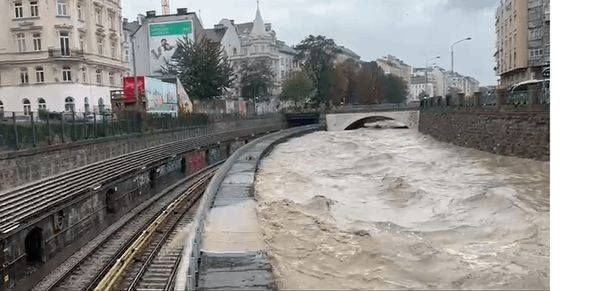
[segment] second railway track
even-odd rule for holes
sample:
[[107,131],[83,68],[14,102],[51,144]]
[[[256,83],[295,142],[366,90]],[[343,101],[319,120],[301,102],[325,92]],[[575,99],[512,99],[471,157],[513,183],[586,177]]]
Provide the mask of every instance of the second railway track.
[[[135,249],[143,247],[145,251],[137,252],[129,258],[127,272],[136,274],[118,278],[115,282],[127,284],[127,282],[144,283],[144,274],[151,279],[153,261],[159,269],[161,263],[170,262],[167,253],[159,252],[161,247],[171,239],[173,231],[178,230],[185,221],[186,212],[201,195],[205,187],[217,170],[220,163],[200,172],[165,191],[163,195],[156,197],[132,211],[128,217],[124,217],[122,221],[112,226],[67,260],[53,272],[36,285],[32,290],[93,290],[104,278],[113,274],[116,264],[123,264],[122,257],[130,255],[132,245]],[[110,289],[119,290],[118,285],[113,284]],[[174,267],[161,270],[172,272]],[[178,258],[178,253],[175,257],[175,264]],[[123,269],[119,274],[125,273]],[[144,241],[139,240],[144,237]]]

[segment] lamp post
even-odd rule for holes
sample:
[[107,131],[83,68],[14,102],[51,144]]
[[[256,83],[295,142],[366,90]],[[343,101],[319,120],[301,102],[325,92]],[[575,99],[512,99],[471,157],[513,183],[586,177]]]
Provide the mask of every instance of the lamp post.
[[450,46],[451,50],[451,72],[454,73],[454,47],[455,45],[464,41],[468,41],[473,39],[470,37],[466,37],[468,38],[465,38],[455,42]]
[[[428,74],[429,62],[434,61],[432,60],[437,60],[441,58],[440,56],[437,56],[433,58],[426,61],[425,66],[425,89],[427,92],[428,78]],[[428,93],[426,93],[428,98],[429,97],[430,97]]]

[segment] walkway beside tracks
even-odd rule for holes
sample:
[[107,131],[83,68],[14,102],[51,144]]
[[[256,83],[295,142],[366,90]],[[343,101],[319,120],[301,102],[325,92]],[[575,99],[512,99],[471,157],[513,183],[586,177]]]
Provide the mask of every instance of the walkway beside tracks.
[[260,159],[268,153],[275,145],[295,136],[321,129],[322,125],[311,125],[281,131],[259,138],[236,151],[223,165],[211,181],[196,212],[194,231],[189,236],[177,274],[176,290],[203,290],[276,289],[270,263],[264,251],[264,242],[257,217],[254,190],[255,175]]

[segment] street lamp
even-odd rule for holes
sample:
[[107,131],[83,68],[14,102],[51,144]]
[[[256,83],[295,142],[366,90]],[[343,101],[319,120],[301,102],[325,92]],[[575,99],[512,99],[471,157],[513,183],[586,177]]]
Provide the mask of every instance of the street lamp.
[[[433,58],[426,61],[425,66],[425,85],[425,89],[427,92],[428,79],[428,74],[429,62],[434,61],[432,60],[437,60],[441,58],[440,56],[437,56]],[[428,98],[429,96],[429,94],[427,93],[426,92]]]
[[451,48],[451,72],[454,73],[454,47],[455,45],[464,41],[468,41],[473,39],[471,37],[467,37],[467,38],[462,39],[453,43],[450,48]]

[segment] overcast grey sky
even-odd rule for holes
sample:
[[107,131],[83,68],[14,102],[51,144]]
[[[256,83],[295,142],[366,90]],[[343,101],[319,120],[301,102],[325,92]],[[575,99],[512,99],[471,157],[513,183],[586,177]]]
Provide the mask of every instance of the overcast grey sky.
[[[484,85],[492,85],[496,83],[493,54],[495,37],[494,26],[494,13],[499,0],[260,0],[261,12],[265,21],[271,23],[279,39],[291,45],[296,44],[309,34],[322,34],[351,49],[360,55],[365,62],[389,54],[394,55],[415,67],[423,67],[427,60],[439,55],[441,59],[437,64],[450,70],[450,44],[459,39],[469,36],[474,40],[457,45],[455,51],[455,70],[461,74],[475,77]],[[201,17],[205,28],[211,28],[223,18],[235,19],[236,23],[253,21],[256,9],[256,0],[171,0],[172,13],[179,7],[186,7],[192,11],[201,10]],[[160,14],[160,0],[122,0],[123,16],[132,19],[148,10],[157,10]]]

